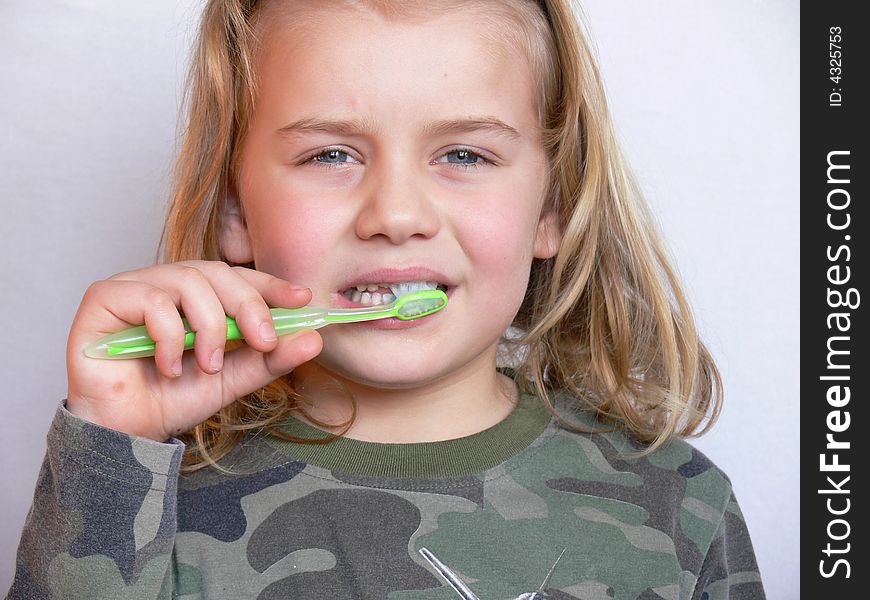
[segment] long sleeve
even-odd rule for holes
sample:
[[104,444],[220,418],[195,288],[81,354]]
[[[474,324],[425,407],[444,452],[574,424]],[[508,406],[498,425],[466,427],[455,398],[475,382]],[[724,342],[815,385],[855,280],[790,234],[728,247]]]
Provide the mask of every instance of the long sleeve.
[[765,596],[750,537],[742,514],[733,493],[704,559],[692,599],[697,600],[764,600]]
[[84,421],[72,415],[61,405],[58,409],[47,436],[47,450],[18,549],[15,579],[6,599],[65,598],[140,598],[145,599],[170,598],[173,578],[172,556],[176,527],[176,491],[183,446],[180,442],[160,443],[125,435]]

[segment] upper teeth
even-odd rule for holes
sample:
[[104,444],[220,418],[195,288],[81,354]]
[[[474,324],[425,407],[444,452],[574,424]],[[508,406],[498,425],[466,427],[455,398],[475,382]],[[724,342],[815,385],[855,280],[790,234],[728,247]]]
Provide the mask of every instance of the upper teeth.
[[[437,289],[438,285],[437,281],[416,281],[414,282],[360,284],[346,291],[345,294],[352,302],[368,305],[375,305],[390,302],[397,298],[409,293],[421,290],[432,290]],[[378,291],[389,289],[392,293]]]

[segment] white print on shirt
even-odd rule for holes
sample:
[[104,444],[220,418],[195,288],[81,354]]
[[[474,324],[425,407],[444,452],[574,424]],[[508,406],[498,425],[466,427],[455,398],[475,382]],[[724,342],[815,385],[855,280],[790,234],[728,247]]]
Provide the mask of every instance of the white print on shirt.
[[[423,557],[441,577],[459,596],[465,600],[480,600],[465,583],[461,581],[457,574],[444,564],[430,551],[427,548],[423,547],[418,550]],[[544,590],[552,575],[558,563],[561,559],[566,549],[563,549],[548,573],[538,590],[534,592],[526,592],[518,596],[513,600],[546,600],[547,596],[544,594]]]

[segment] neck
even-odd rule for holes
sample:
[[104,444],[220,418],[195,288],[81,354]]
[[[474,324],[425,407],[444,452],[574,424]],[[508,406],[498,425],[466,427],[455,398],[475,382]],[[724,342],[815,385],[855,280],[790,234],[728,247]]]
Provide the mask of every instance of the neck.
[[346,423],[353,418],[353,423],[344,435],[348,438],[378,443],[406,443],[444,441],[472,435],[495,425],[507,417],[517,403],[517,389],[512,380],[496,371],[494,350],[446,377],[411,387],[393,388],[379,388],[344,377],[312,361],[294,370],[294,381],[303,398],[304,414],[296,412],[295,417],[332,433],[343,432]]

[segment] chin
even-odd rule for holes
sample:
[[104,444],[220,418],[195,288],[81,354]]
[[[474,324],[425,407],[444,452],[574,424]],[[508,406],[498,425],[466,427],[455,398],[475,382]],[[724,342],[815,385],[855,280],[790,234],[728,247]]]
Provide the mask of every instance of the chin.
[[483,361],[492,360],[492,368],[495,369],[495,352],[500,336],[496,332],[477,329],[464,335],[457,335],[454,328],[435,327],[434,321],[428,326],[402,332],[386,332],[360,328],[350,335],[340,329],[324,332],[324,351],[314,360],[319,366],[350,382],[377,389],[412,389],[468,373],[467,367],[474,365],[481,366]]
[[422,386],[448,376],[457,369],[455,357],[450,361],[450,351],[441,344],[414,343],[378,344],[374,346],[367,344],[345,344],[334,340],[331,346],[328,340],[324,340],[324,350],[314,362],[336,375],[353,383],[373,388],[392,389],[409,389]]
[[409,361],[375,356],[373,360],[355,360],[349,363],[345,361],[335,362],[329,360],[317,361],[320,365],[338,376],[356,384],[372,388],[389,389],[409,389],[421,386],[445,376],[449,371],[422,359]]

